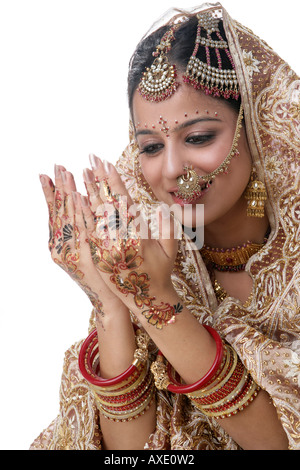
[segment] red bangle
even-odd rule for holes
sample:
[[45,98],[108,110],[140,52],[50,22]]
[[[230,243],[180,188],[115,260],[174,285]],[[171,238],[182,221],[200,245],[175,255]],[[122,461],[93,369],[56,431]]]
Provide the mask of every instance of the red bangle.
[[97,345],[98,340],[97,335],[97,331],[95,328],[86,339],[82,345],[79,355],[79,368],[81,373],[86,380],[93,385],[101,387],[104,387],[118,384],[125,380],[137,370],[137,368],[135,365],[131,364],[128,369],[121,374],[113,378],[109,379],[104,379],[98,376],[93,372],[92,363],[96,355],[97,351],[95,348]]
[[169,379],[172,383],[168,385],[167,389],[171,392],[179,394],[185,394],[193,392],[201,388],[215,375],[221,364],[223,357],[223,343],[221,338],[218,333],[214,329],[207,325],[203,325],[206,330],[212,335],[216,343],[217,349],[216,356],[214,362],[209,370],[200,380],[193,384],[187,385],[182,385],[182,383],[178,382],[172,377],[171,370],[171,363],[168,364],[168,373]]

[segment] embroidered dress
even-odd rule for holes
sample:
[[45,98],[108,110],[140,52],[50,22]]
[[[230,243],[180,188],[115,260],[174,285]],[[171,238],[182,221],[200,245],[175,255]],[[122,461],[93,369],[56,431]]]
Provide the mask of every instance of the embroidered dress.
[[[218,301],[206,267],[198,251],[189,249],[189,240],[185,238],[181,240],[172,278],[173,283],[181,299],[199,321],[214,327],[227,342],[234,348],[258,385],[270,395],[288,439],[290,449],[300,449],[300,405],[299,396],[300,374],[300,294],[299,251],[300,219],[299,165],[300,135],[300,80],[285,62],[263,41],[247,28],[232,20],[224,9],[220,7],[231,54],[235,63],[245,116],[245,121],[251,154],[260,179],[265,182],[268,195],[266,210],[269,218],[271,230],[268,240],[264,247],[247,262],[246,269],[253,281],[253,293],[247,304],[228,296]],[[98,412],[89,388],[78,369],[79,341],[66,352],[60,393],[60,414],[32,445],[31,449],[101,449],[101,435]],[[157,426],[146,445],[145,449],[200,450],[236,450],[240,448],[214,419],[206,417],[185,396],[157,390]],[[138,148],[131,131],[130,143],[119,160],[117,167],[134,201],[139,201],[145,208],[157,203],[137,172],[136,161]]]

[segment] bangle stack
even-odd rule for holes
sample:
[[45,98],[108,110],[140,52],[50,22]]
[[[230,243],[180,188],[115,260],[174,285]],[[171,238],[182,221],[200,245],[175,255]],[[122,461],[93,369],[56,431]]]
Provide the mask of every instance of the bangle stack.
[[159,353],[157,361],[151,366],[157,388],[163,389],[164,388],[174,393],[182,393],[188,396],[195,407],[202,411],[205,415],[216,419],[229,417],[243,410],[246,406],[250,404],[257,395],[259,390],[258,386],[254,381],[251,375],[245,368],[234,349],[230,345],[223,342],[215,330],[207,326],[203,325],[212,335],[216,341],[217,349],[216,357],[212,366],[206,375],[196,383],[189,385],[185,385],[179,382],[176,373],[170,364],[165,364],[163,356]]
[[203,388],[188,395],[194,405],[206,415],[217,419],[229,417],[241,411],[252,402],[257,395],[259,390],[258,386],[254,381],[250,373],[245,368],[237,354],[229,344],[224,345],[224,359],[223,364],[219,372],[212,381]]
[[126,371],[118,376],[111,379],[104,379],[99,376],[99,356],[97,330],[93,331],[84,342],[80,351],[79,358],[79,367],[82,374],[87,381],[94,396],[97,407],[100,413],[110,420],[121,422],[126,422],[139,417],[149,408],[155,396],[155,388],[152,374],[149,367],[148,354],[148,337],[140,330],[136,328],[136,338],[137,348],[134,354],[134,358],[133,362]]

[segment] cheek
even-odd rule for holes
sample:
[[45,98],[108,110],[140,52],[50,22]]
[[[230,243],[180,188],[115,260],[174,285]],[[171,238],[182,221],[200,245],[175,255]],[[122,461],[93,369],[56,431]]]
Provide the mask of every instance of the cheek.
[[226,134],[219,136],[214,144],[210,145],[205,148],[198,150],[191,150],[190,153],[192,162],[200,169],[206,173],[210,173],[211,172],[220,166],[230,152],[232,146],[233,138],[232,134]]
[[[239,156],[233,155],[228,166],[228,174],[222,172],[214,181],[223,185],[227,185],[228,191],[239,192],[247,186],[250,177],[252,166],[252,160],[247,140],[244,129],[242,129],[238,144]],[[209,161],[209,170],[218,168],[229,154],[231,150],[233,142],[233,137],[224,135],[224,138],[220,139],[216,144],[216,146],[208,157]]]
[[153,189],[159,185],[161,181],[161,171],[160,169],[157,161],[148,159],[141,157],[140,158],[140,164],[142,173],[144,177],[147,182],[151,187]]
[[219,204],[222,206],[234,205],[243,195],[250,178],[252,165],[250,155],[246,152],[240,151],[240,157],[233,157],[228,169],[228,173],[217,176],[212,186],[214,190],[214,197],[218,199]]
[[[245,136],[244,130],[241,135],[238,150],[239,148],[240,156],[233,158],[232,167],[233,178],[237,187],[238,187],[240,191],[244,191],[249,181],[251,173],[252,167],[252,160],[247,140]],[[230,172],[230,165],[229,170]]]

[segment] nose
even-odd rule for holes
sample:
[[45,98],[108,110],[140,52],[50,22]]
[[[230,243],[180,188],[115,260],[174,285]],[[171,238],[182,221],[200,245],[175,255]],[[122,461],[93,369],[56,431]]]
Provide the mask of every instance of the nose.
[[170,137],[165,145],[165,149],[163,162],[162,169],[162,176],[170,180],[176,180],[176,178],[184,173],[183,169],[185,164],[184,157],[180,152],[178,148],[172,141]]

